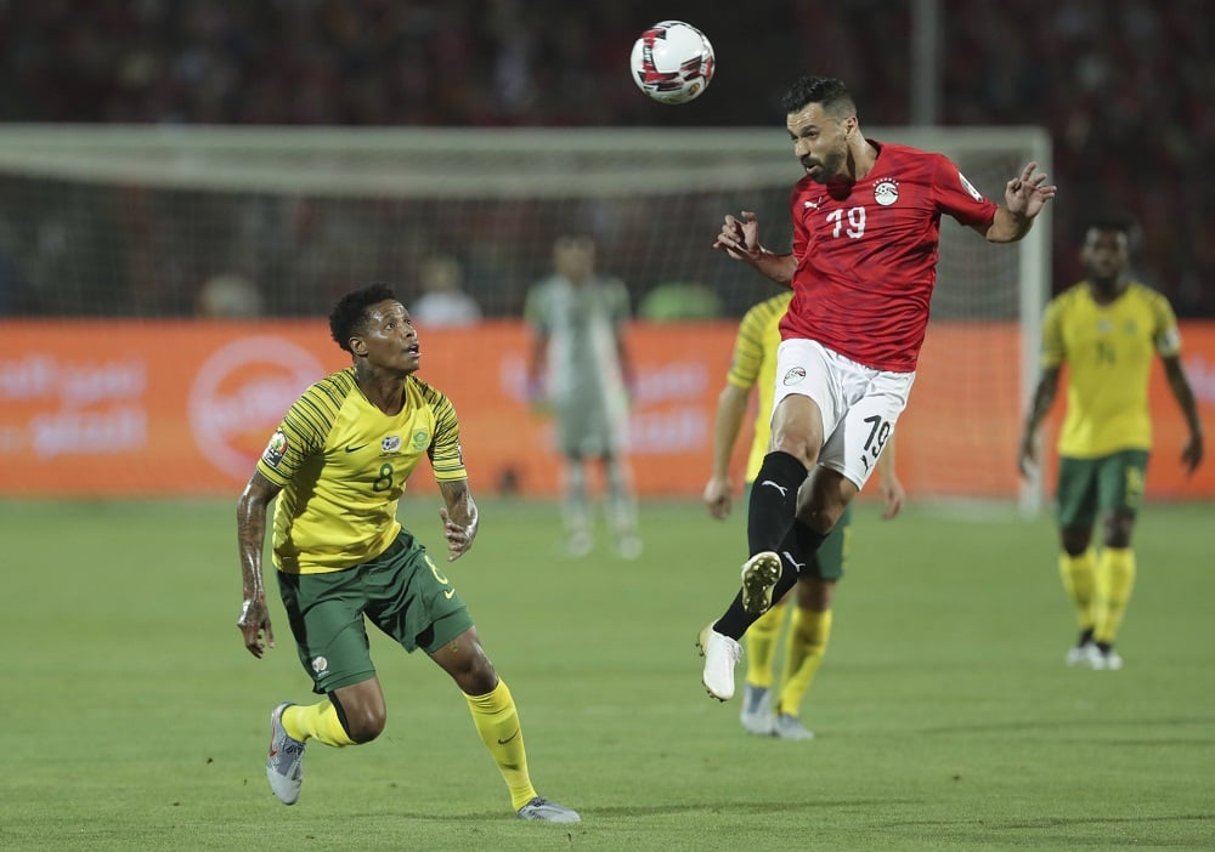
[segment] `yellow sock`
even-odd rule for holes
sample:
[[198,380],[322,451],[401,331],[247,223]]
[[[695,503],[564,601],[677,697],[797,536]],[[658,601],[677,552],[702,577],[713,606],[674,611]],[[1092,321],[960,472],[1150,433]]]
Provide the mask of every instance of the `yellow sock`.
[[771,686],[773,679],[773,662],[778,634],[785,614],[785,608],[782,601],[774,605],[750,626],[744,636],[747,664],[746,682],[757,687],[767,688]]
[[516,811],[537,795],[529,777],[523,737],[516,707],[509,689],[503,680],[499,679],[497,686],[491,692],[478,696],[465,695],[478,733],[494,759],[509,789],[513,807]]
[[823,659],[830,635],[832,622],[832,610],[814,611],[795,608],[787,641],[782,680],[783,684],[778,705],[778,712],[795,716],[799,715],[803,699]]
[[342,725],[336,709],[330,700],[326,699],[316,704],[307,706],[301,705],[291,705],[284,709],[281,717],[283,726],[289,736],[302,742],[315,738],[326,745],[341,747],[355,744]]
[[1102,550],[1097,567],[1097,577],[1098,599],[1095,638],[1098,642],[1113,644],[1133,588],[1136,566],[1134,551],[1128,548],[1113,548],[1107,547]]
[[1096,624],[1096,561],[1092,548],[1077,556],[1073,557],[1064,552],[1060,553],[1058,562],[1061,578],[1066,592],[1076,611],[1079,626],[1082,631],[1093,629]]

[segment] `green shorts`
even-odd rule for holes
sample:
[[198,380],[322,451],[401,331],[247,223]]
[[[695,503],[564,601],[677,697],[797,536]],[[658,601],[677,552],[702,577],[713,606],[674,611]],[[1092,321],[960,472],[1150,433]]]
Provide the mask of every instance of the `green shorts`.
[[1091,528],[1099,512],[1127,514],[1134,515],[1142,500],[1149,453],[1143,450],[1126,450],[1099,457],[1090,458],[1060,457],[1057,493],[1057,517],[1060,528]]
[[314,691],[322,694],[366,680],[376,674],[370,656],[364,617],[410,652],[419,647],[431,654],[474,625],[466,606],[439,568],[409,533],[403,530],[379,557],[340,571],[318,574],[291,574],[277,571],[279,586],[301,662],[314,681]]
[[[849,547],[850,531],[853,513],[850,504],[839,521],[815,554],[799,572],[799,576],[834,581],[839,580],[844,574],[844,565]],[[745,497],[749,504],[753,483],[747,483]]]

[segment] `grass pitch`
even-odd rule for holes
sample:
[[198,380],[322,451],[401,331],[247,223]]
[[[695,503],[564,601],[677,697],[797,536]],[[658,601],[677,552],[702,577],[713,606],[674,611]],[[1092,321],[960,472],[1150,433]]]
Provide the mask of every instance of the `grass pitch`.
[[[487,650],[519,701],[534,781],[543,794],[581,810],[585,823],[569,829],[514,821],[504,787],[475,734],[464,702],[439,668],[376,637],[372,647],[389,703],[389,727],[375,744],[341,751],[310,747],[301,802],[285,809],[270,794],[262,771],[269,709],[281,699],[309,700],[308,687],[277,598],[273,607],[278,647],[260,663],[245,653],[234,625],[241,597],[232,501],[222,503],[0,504],[4,570],[0,606],[5,688],[0,750],[0,849],[759,849],[1215,847],[1215,668],[1209,629],[1215,586],[1210,506],[1147,507],[1138,529],[1139,580],[1119,644],[1128,666],[1117,674],[1065,669],[1061,659],[1075,631],[1056,573],[1054,534],[1050,521],[964,518],[915,509],[893,522],[879,522],[871,505],[859,510],[847,576],[837,591],[835,633],[803,715],[819,739],[791,744],[746,736],[737,725],[737,702],[719,706],[702,693],[693,634],[733,595],[744,539],[741,518],[718,525],[694,505],[650,504],[643,509],[646,556],[630,564],[600,552],[580,562],[560,558],[554,506],[485,502],[478,547],[448,572],[476,618]],[[403,503],[402,518],[436,549],[440,543],[436,504]]]

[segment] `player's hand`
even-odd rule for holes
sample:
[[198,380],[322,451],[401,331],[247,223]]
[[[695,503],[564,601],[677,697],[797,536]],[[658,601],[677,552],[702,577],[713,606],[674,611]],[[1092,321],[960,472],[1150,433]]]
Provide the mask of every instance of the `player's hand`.
[[702,498],[711,516],[719,520],[723,520],[729,516],[732,508],[732,489],[731,484],[727,478],[714,476],[706,484]]
[[454,561],[468,551],[471,547],[476,534],[476,522],[466,526],[460,524],[451,518],[446,508],[440,508],[439,512],[443,523],[443,532],[449,548],[448,561]]
[[723,250],[732,258],[738,260],[753,261],[764,253],[759,244],[759,227],[755,212],[743,211],[740,214],[741,218],[736,218],[732,215],[726,215],[718,236],[712,248]]
[[881,516],[883,520],[889,520],[895,518],[901,511],[906,501],[906,493],[902,484],[896,476],[892,476],[879,482],[879,489],[884,502],[884,510]]
[[1038,459],[1038,451],[1037,442],[1033,433],[1025,433],[1020,442],[1018,453],[1018,469],[1022,477],[1029,478],[1031,474],[1031,469],[1037,465]]
[[1190,437],[1182,453],[1181,459],[1188,475],[1192,475],[1202,463],[1204,452],[1203,436],[1201,432],[1193,432]]
[[1046,203],[1056,195],[1057,186],[1046,184],[1047,174],[1035,174],[1038,163],[1030,161],[1025,167],[1019,176],[1007,182],[1005,194],[1005,205],[1010,213],[1031,219],[1040,213]]
[[265,598],[245,598],[237,624],[242,634],[246,648],[254,657],[261,659],[267,647],[273,648],[275,643]]

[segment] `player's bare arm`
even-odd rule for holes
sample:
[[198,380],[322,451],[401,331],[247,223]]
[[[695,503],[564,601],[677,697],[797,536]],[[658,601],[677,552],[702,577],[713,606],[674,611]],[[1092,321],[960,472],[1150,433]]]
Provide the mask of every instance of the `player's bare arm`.
[[241,632],[246,647],[253,656],[261,659],[267,647],[274,647],[274,638],[267,607],[262,569],[262,557],[267,509],[282,488],[255,471],[238,500],[237,515],[238,541],[243,583],[243,602],[237,625]]
[[876,470],[878,477],[879,490],[884,504],[882,519],[887,520],[895,518],[901,511],[906,501],[906,492],[895,471],[895,440],[888,441],[878,460]]
[[623,329],[618,327],[615,333],[615,344],[620,371],[630,403],[635,399],[637,391],[636,376],[628,349]]
[[1033,221],[1046,205],[1057,194],[1057,186],[1046,183],[1047,177],[1046,173],[1037,173],[1037,162],[1029,162],[1019,175],[1007,182],[1005,190],[1005,203],[998,207],[991,225],[982,233],[990,242],[1001,243],[1015,242],[1023,238],[1031,229]]
[[540,404],[543,400],[542,380],[547,364],[548,336],[537,331],[533,336],[531,350],[528,363],[526,392],[530,403],[534,405]]
[[715,415],[712,471],[703,493],[703,500],[712,517],[722,521],[729,516],[732,508],[733,486],[729,478],[729,464],[746,410],[750,391],[727,382],[720,393]]
[[1057,393],[1060,368],[1056,366],[1044,369],[1036,387],[1019,445],[1018,456],[1018,469],[1023,476],[1029,476],[1030,466],[1036,464],[1038,455],[1037,434],[1040,426],[1051,406]]
[[764,248],[759,241],[759,225],[755,212],[742,211],[739,219],[731,215],[726,215],[720,232],[712,247],[724,251],[732,258],[748,263],[767,278],[782,284],[790,284],[798,262],[792,254],[776,254]]
[[1204,453],[1203,430],[1192,390],[1179,357],[1173,356],[1162,359],[1169,386],[1186,419],[1190,435],[1182,453],[1181,460],[1188,474],[1192,474],[1201,464]]
[[440,509],[444,535],[449,548],[448,561],[454,561],[470,549],[479,527],[479,516],[466,479],[439,483],[440,490],[446,505]]

